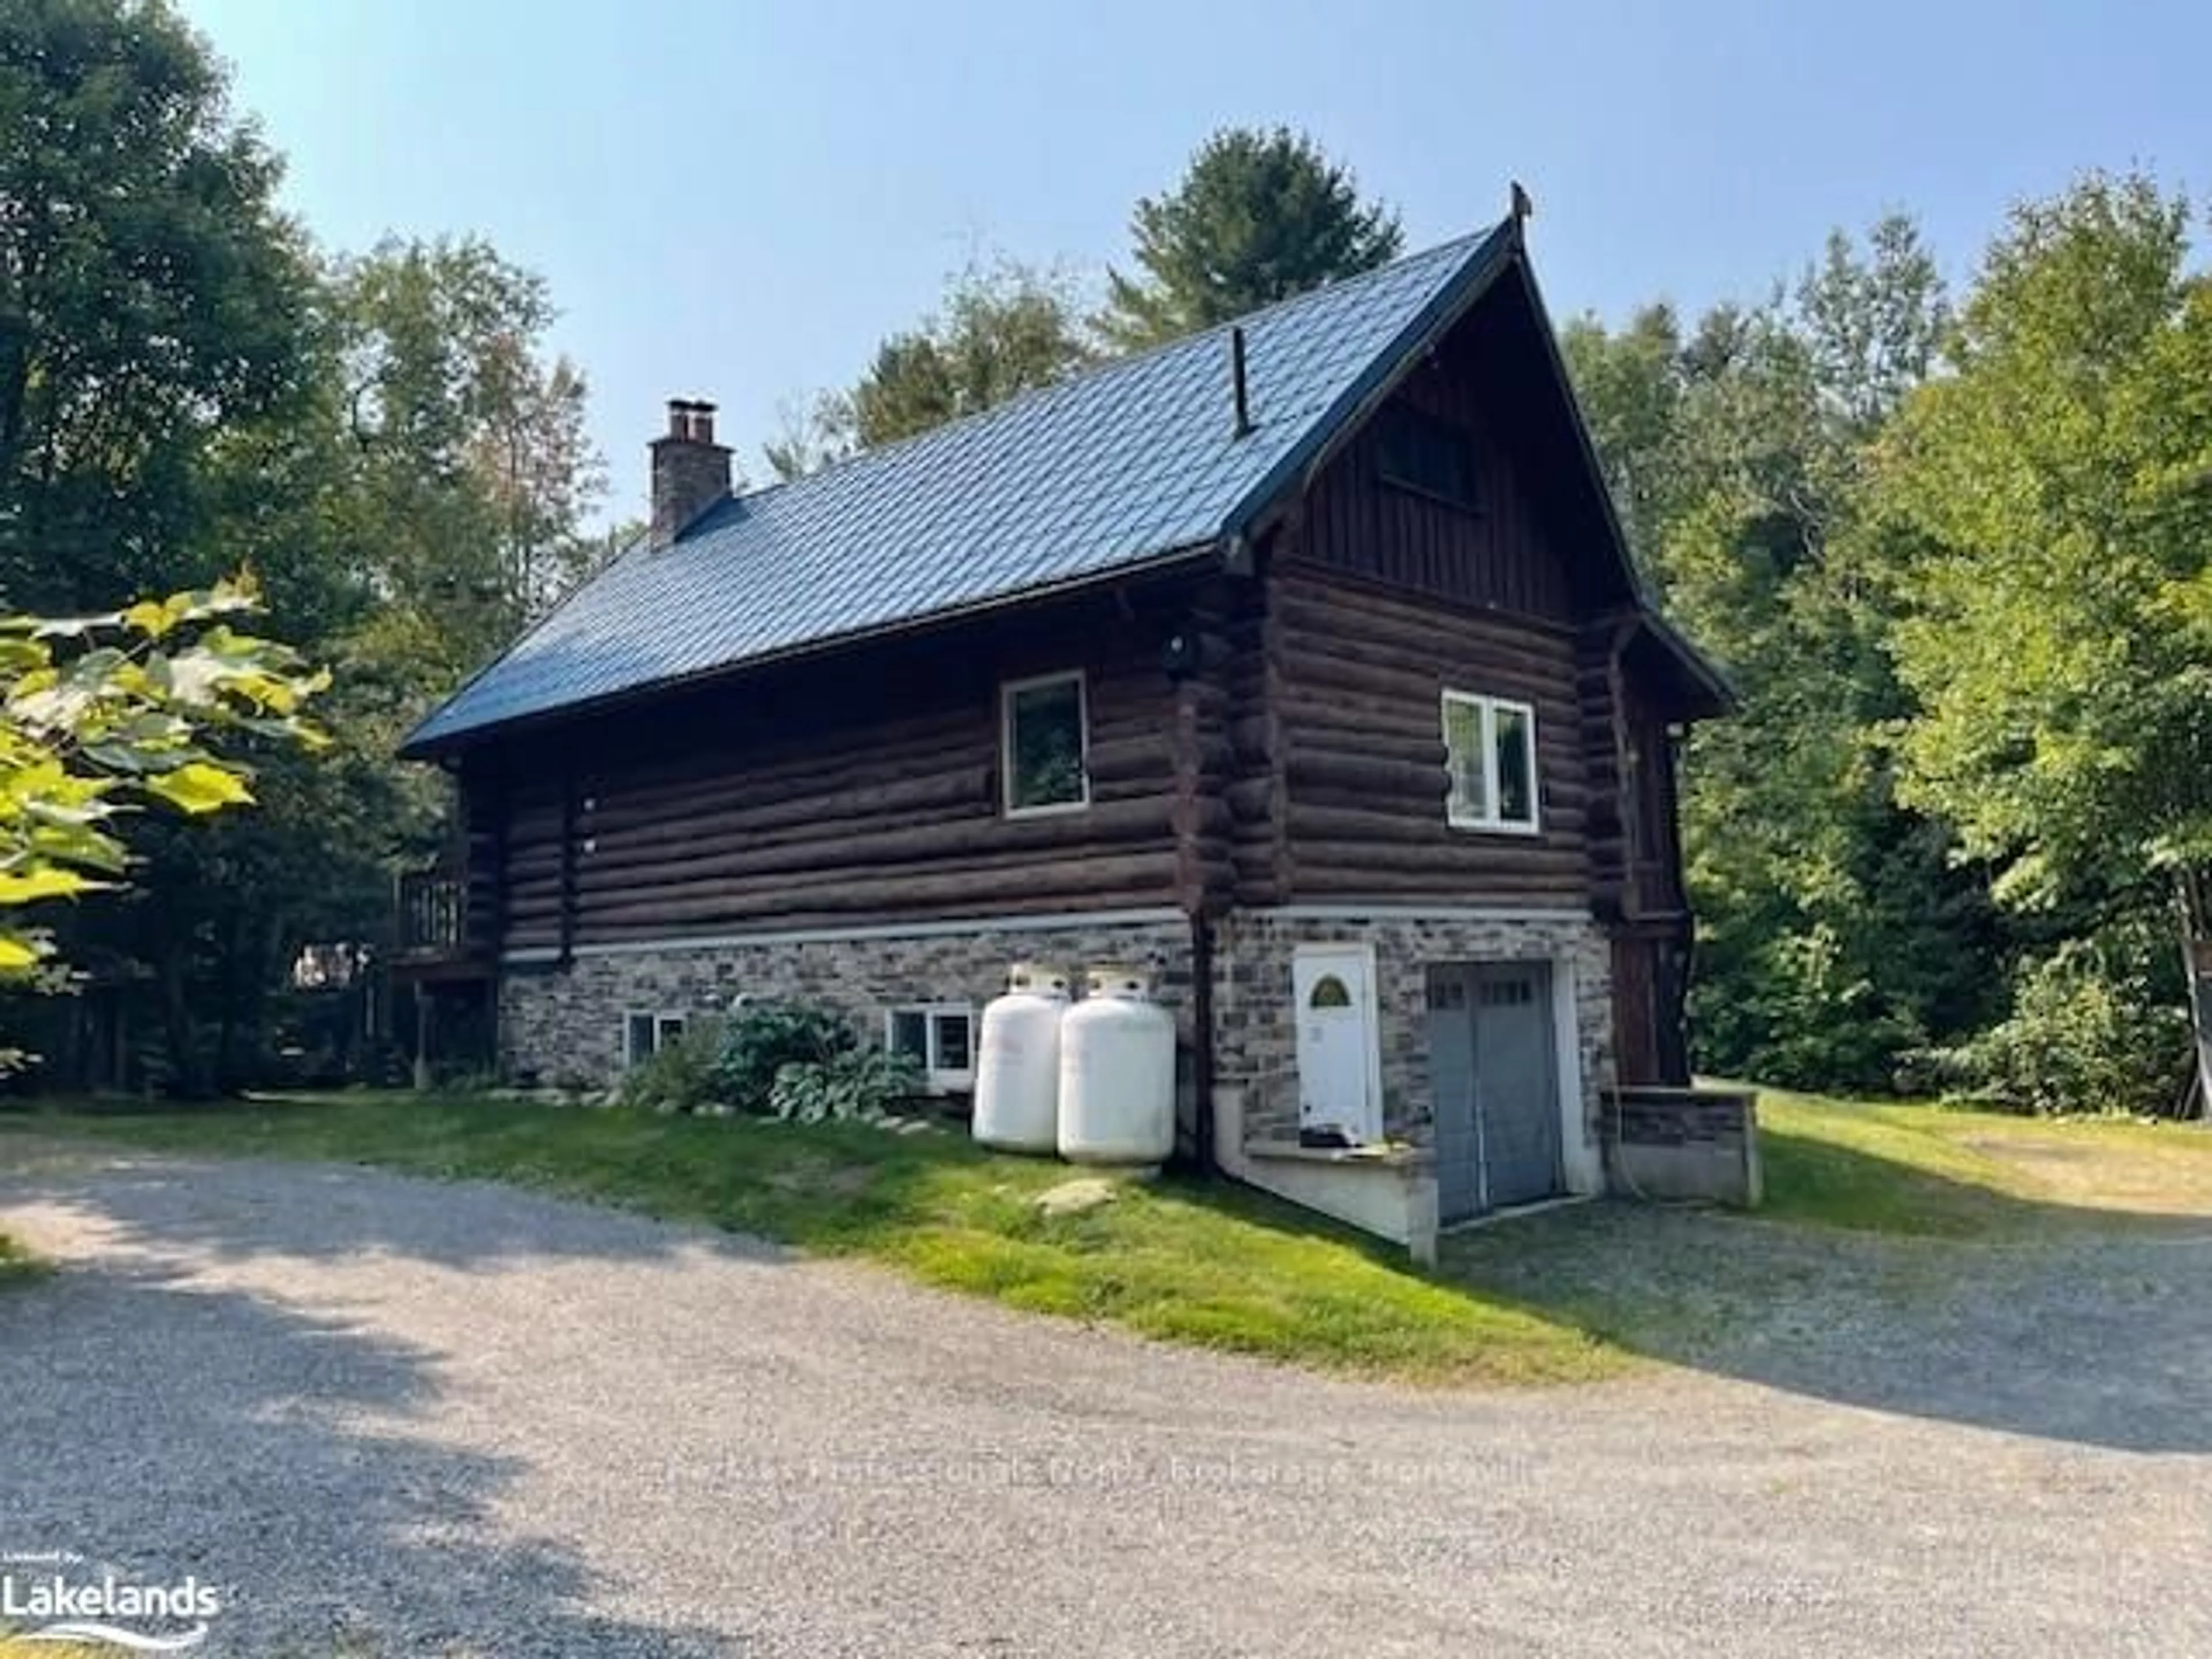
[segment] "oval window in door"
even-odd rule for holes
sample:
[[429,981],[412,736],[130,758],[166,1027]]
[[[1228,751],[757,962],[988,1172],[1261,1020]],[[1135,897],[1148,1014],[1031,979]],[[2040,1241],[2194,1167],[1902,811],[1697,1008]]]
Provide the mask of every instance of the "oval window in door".
[[1316,981],[1310,994],[1308,1006],[1312,1009],[1334,1009],[1349,1008],[1352,1005],[1352,999],[1346,983],[1336,975],[1324,975]]

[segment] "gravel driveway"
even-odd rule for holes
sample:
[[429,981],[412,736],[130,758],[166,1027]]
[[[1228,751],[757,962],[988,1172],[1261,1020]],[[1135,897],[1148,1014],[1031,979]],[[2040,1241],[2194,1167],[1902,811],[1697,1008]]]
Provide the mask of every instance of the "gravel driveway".
[[2212,1650],[2212,1244],[2189,1231],[2006,1267],[2004,1304],[1961,1324],[1959,1299],[1905,1297],[1878,1343],[1855,1328],[1833,1379],[1766,1325],[1730,1370],[1666,1369],[1584,1389],[1443,1395],[1336,1382],[940,1297],[863,1268],[794,1261],[734,1240],[488,1186],[435,1184],[349,1169],[166,1160],[13,1144],[0,1218],[64,1271],[0,1297],[0,1551],[69,1548],[167,1579],[193,1571],[232,1592],[205,1653],[321,1655],[333,1633],[373,1632],[353,1653],[414,1655],[1179,1655],[2190,1653]]

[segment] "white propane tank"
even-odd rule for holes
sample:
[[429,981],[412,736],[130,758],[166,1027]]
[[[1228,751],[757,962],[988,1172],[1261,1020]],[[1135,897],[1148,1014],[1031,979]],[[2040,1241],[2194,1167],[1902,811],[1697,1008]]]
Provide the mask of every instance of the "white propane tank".
[[1174,1152],[1176,1029],[1172,1016],[1151,1001],[1146,976],[1129,969],[1102,967],[1089,971],[1086,998],[1068,1010],[1061,1021],[1058,1151],[1071,1162],[1158,1165]]
[[1065,972],[1030,963],[1014,963],[1008,974],[1008,990],[984,1008],[978,1048],[971,1129],[976,1142],[1004,1150],[1050,1153],[1056,1148],[1060,1024],[1069,1002],[1070,980]]

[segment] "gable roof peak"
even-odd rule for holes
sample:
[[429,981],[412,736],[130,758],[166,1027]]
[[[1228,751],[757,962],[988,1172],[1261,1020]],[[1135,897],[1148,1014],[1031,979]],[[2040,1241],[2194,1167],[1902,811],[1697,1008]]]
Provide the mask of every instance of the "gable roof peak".
[[[520,721],[548,718],[746,665],[952,618],[1160,564],[1231,550],[1351,419],[1509,265],[1518,244],[1509,221],[1279,302],[797,478],[710,504],[658,551],[635,547],[609,564],[415,729],[402,752],[434,754]],[[1237,434],[1223,354],[1232,329],[1244,334],[1250,431]]]

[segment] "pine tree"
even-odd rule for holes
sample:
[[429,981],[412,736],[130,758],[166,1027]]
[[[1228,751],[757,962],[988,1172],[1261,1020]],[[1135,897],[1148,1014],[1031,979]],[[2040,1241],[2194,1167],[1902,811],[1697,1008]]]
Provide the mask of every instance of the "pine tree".
[[1102,337],[1116,348],[1137,349],[1179,337],[1390,261],[1402,249],[1402,230],[1395,212],[1380,203],[1363,203],[1352,173],[1330,159],[1308,135],[1279,126],[1273,130],[1227,129],[1216,133],[1197,150],[1182,180],[1170,194],[1139,200],[1131,219],[1138,275],[1109,272],[1109,301],[1097,321]]

